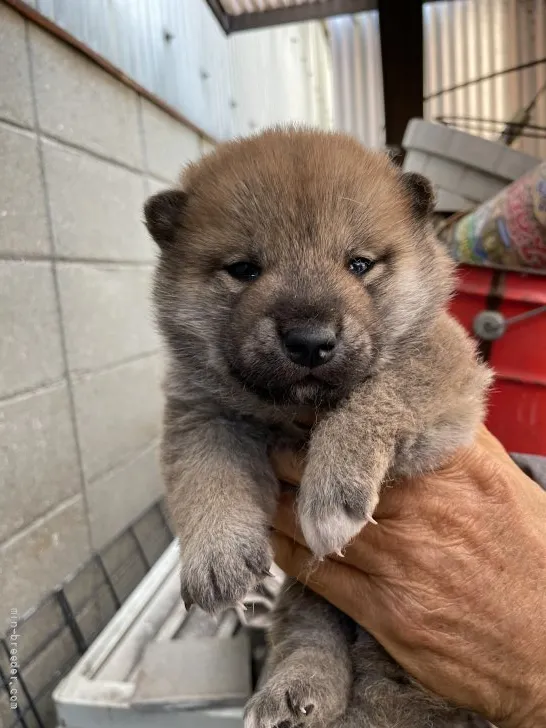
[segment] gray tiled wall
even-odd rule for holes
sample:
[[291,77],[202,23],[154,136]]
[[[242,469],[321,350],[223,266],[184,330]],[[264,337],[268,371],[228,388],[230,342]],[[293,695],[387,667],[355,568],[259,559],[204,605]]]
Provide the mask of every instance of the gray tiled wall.
[[155,250],[142,225],[141,207],[146,196],[175,180],[183,163],[198,158],[206,144],[195,134],[68,46],[26,21],[0,1],[0,608],[0,632],[10,607],[24,612],[146,509],[160,495],[161,485],[155,456],[161,412],[159,340],[152,326],[149,308],[149,286]]

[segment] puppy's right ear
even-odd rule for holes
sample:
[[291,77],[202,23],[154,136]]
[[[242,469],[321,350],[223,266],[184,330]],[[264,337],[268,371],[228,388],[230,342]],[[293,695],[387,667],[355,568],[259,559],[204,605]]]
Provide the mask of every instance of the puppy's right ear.
[[187,202],[187,194],[181,190],[167,190],[155,194],[146,201],[144,208],[145,224],[150,234],[160,248],[164,249],[170,246],[175,242],[177,230],[179,229]]

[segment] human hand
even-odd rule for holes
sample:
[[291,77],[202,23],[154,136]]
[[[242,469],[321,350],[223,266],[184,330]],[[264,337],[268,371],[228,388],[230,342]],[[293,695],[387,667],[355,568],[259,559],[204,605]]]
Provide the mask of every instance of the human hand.
[[[293,495],[284,493],[279,504],[273,540],[277,563],[287,574],[299,578],[373,634],[397,662],[429,689],[459,705],[473,709],[502,728],[546,727],[546,494],[516,466],[496,439],[483,428],[473,446],[459,453],[440,471],[385,488],[375,515],[378,525],[368,525],[347,549],[343,560],[335,557],[310,566],[311,557],[296,523]],[[304,468],[302,459],[285,452],[273,454],[273,464],[280,479],[296,485]]]

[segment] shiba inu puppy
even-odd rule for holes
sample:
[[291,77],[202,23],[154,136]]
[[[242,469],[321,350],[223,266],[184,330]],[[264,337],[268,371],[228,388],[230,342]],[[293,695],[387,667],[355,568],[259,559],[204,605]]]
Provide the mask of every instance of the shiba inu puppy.
[[[298,495],[299,519],[309,547],[318,558],[341,551],[372,517],[384,482],[436,468],[460,446],[470,443],[482,418],[490,373],[477,360],[472,342],[445,311],[452,288],[452,263],[435,238],[429,218],[434,203],[431,187],[422,176],[402,173],[385,155],[369,151],[345,135],[289,128],[273,130],[222,146],[185,170],[179,188],[156,194],[145,203],[145,223],[160,249],[154,288],[155,311],[168,353],[162,462],[170,509],[181,547],[183,598],[213,612],[238,602],[268,571],[272,558],[268,533],[279,490],[267,453],[278,437],[305,437],[297,425],[301,418],[315,418],[308,442],[307,465]],[[273,631],[267,681],[247,706],[247,728],[289,728],[332,725],[347,728],[414,728],[474,725],[472,717],[427,693],[402,670],[364,630],[304,587],[292,582],[282,596]]]

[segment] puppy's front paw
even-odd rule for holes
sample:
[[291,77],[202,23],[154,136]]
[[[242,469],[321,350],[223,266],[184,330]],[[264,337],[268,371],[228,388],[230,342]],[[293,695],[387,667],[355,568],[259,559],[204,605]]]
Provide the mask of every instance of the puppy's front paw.
[[206,544],[189,543],[181,551],[182,568],[181,573],[181,594],[187,609],[193,602],[209,613],[216,613],[243,600],[248,591],[263,580],[268,573],[272,562],[272,556],[267,529],[252,532],[244,534],[233,532],[219,539],[214,533],[210,533]]
[[378,502],[381,482],[376,480],[367,473],[365,467],[357,464],[353,466],[340,458],[339,467],[333,462],[325,462],[320,458],[313,457],[309,459],[302,481],[298,501],[298,510],[301,527],[307,543],[314,554],[320,558],[332,553],[341,553],[344,548],[371,519]]

